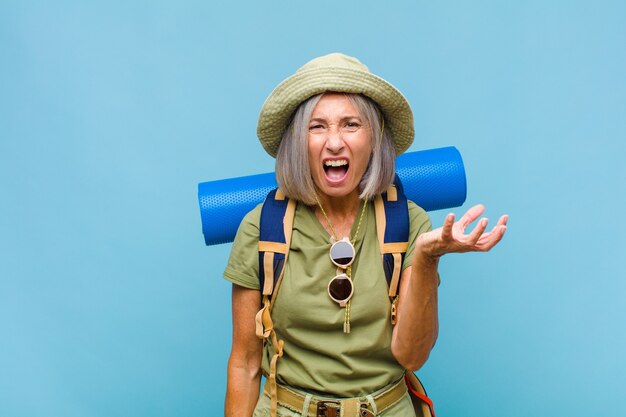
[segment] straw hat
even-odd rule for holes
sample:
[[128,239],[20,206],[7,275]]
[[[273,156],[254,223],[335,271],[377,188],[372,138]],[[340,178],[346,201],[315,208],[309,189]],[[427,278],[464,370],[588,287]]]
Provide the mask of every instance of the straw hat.
[[284,131],[288,124],[292,114],[301,103],[312,96],[328,91],[363,94],[376,102],[382,111],[385,121],[385,129],[390,129],[397,155],[404,153],[413,141],[414,133],[412,111],[405,97],[393,86],[383,79],[371,73],[368,68],[357,59],[337,52],[310,60],[291,76],[278,85],[265,101],[260,113],[257,128],[257,135],[264,148],[271,156],[275,157]]

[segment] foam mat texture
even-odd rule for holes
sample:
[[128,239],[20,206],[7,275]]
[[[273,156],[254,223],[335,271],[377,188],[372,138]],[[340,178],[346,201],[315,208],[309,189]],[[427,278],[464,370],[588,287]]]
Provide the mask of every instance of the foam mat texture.
[[[396,163],[396,172],[402,182],[406,196],[427,211],[456,207],[462,205],[466,198],[466,179],[464,165],[459,151],[454,147],[440,148],[406,153],[398,157]],[[206,245],[214,245],[233,241],[239,225],[244,216],[257,205],[263,201],[268,193],[276,187],[275,173],[262,174],[205,182],[198,184],[198,196],[204,237]]]

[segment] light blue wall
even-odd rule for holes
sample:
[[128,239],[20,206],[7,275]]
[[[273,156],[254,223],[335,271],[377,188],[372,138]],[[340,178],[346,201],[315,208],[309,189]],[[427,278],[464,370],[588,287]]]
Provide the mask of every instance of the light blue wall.
[[[420,372],[441,416],[625,416],[626,284],[625,256],[626,146],[626,7],[623,1],[430,2],[420,1],[323,1],[310,3],[288,1],[212,2],[3,2],[0,6],[0,416],[221,416],[230,339],[230,286],[221,277],[230,246],[203,247],[196,193],[197,182],[270,171],[274,165],[255,139],[256,116],[267,94],[280,81],[312,57],[337,50],[355,55],[405,93],[415,110],[417,139],[411,150],[455,145],[465,158],[469,187],[467,206],[484,201],[493,220],[504,211],[512,216],[504,243],[490,254],[450,255],[441,262],[440,337],[428,363]],[[446,213],[436,212],[431,215],[438,225]]]

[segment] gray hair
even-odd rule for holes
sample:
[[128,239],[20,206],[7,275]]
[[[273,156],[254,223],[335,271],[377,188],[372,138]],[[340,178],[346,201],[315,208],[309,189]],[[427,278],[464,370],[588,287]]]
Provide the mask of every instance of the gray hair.
[[[309,124],[313,111],[323,94],[313,96],[301,103],[294,113],[282,136],[276,159],[276,175],[277,183],[287,197],[295,199],[309,205],[316,204],[315,194],[316,188],[310,170],[308,154],[308,136]],[[391,136],[388,129],[383,129],[381,122],[383,118],[380,110],[374,101],[363,95],[345,93],[346,96],[358,111],[364,123],[370,130],[370,136],[372,143],[372,152],[368,166],[359,184],[359,197],[371,199],[385,191],[393,182],[395,175],[395,165],[396,153]]]

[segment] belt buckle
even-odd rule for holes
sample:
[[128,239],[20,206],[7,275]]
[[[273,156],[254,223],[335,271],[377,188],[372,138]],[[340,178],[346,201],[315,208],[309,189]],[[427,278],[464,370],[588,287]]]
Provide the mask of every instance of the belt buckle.
[[[336,401],[319,401],[317,404],[317,414],[316,412],[317,417],[340,417],[340,412],[341,406],[340,402]],[[331,407],[328,406],[331,405]]]

